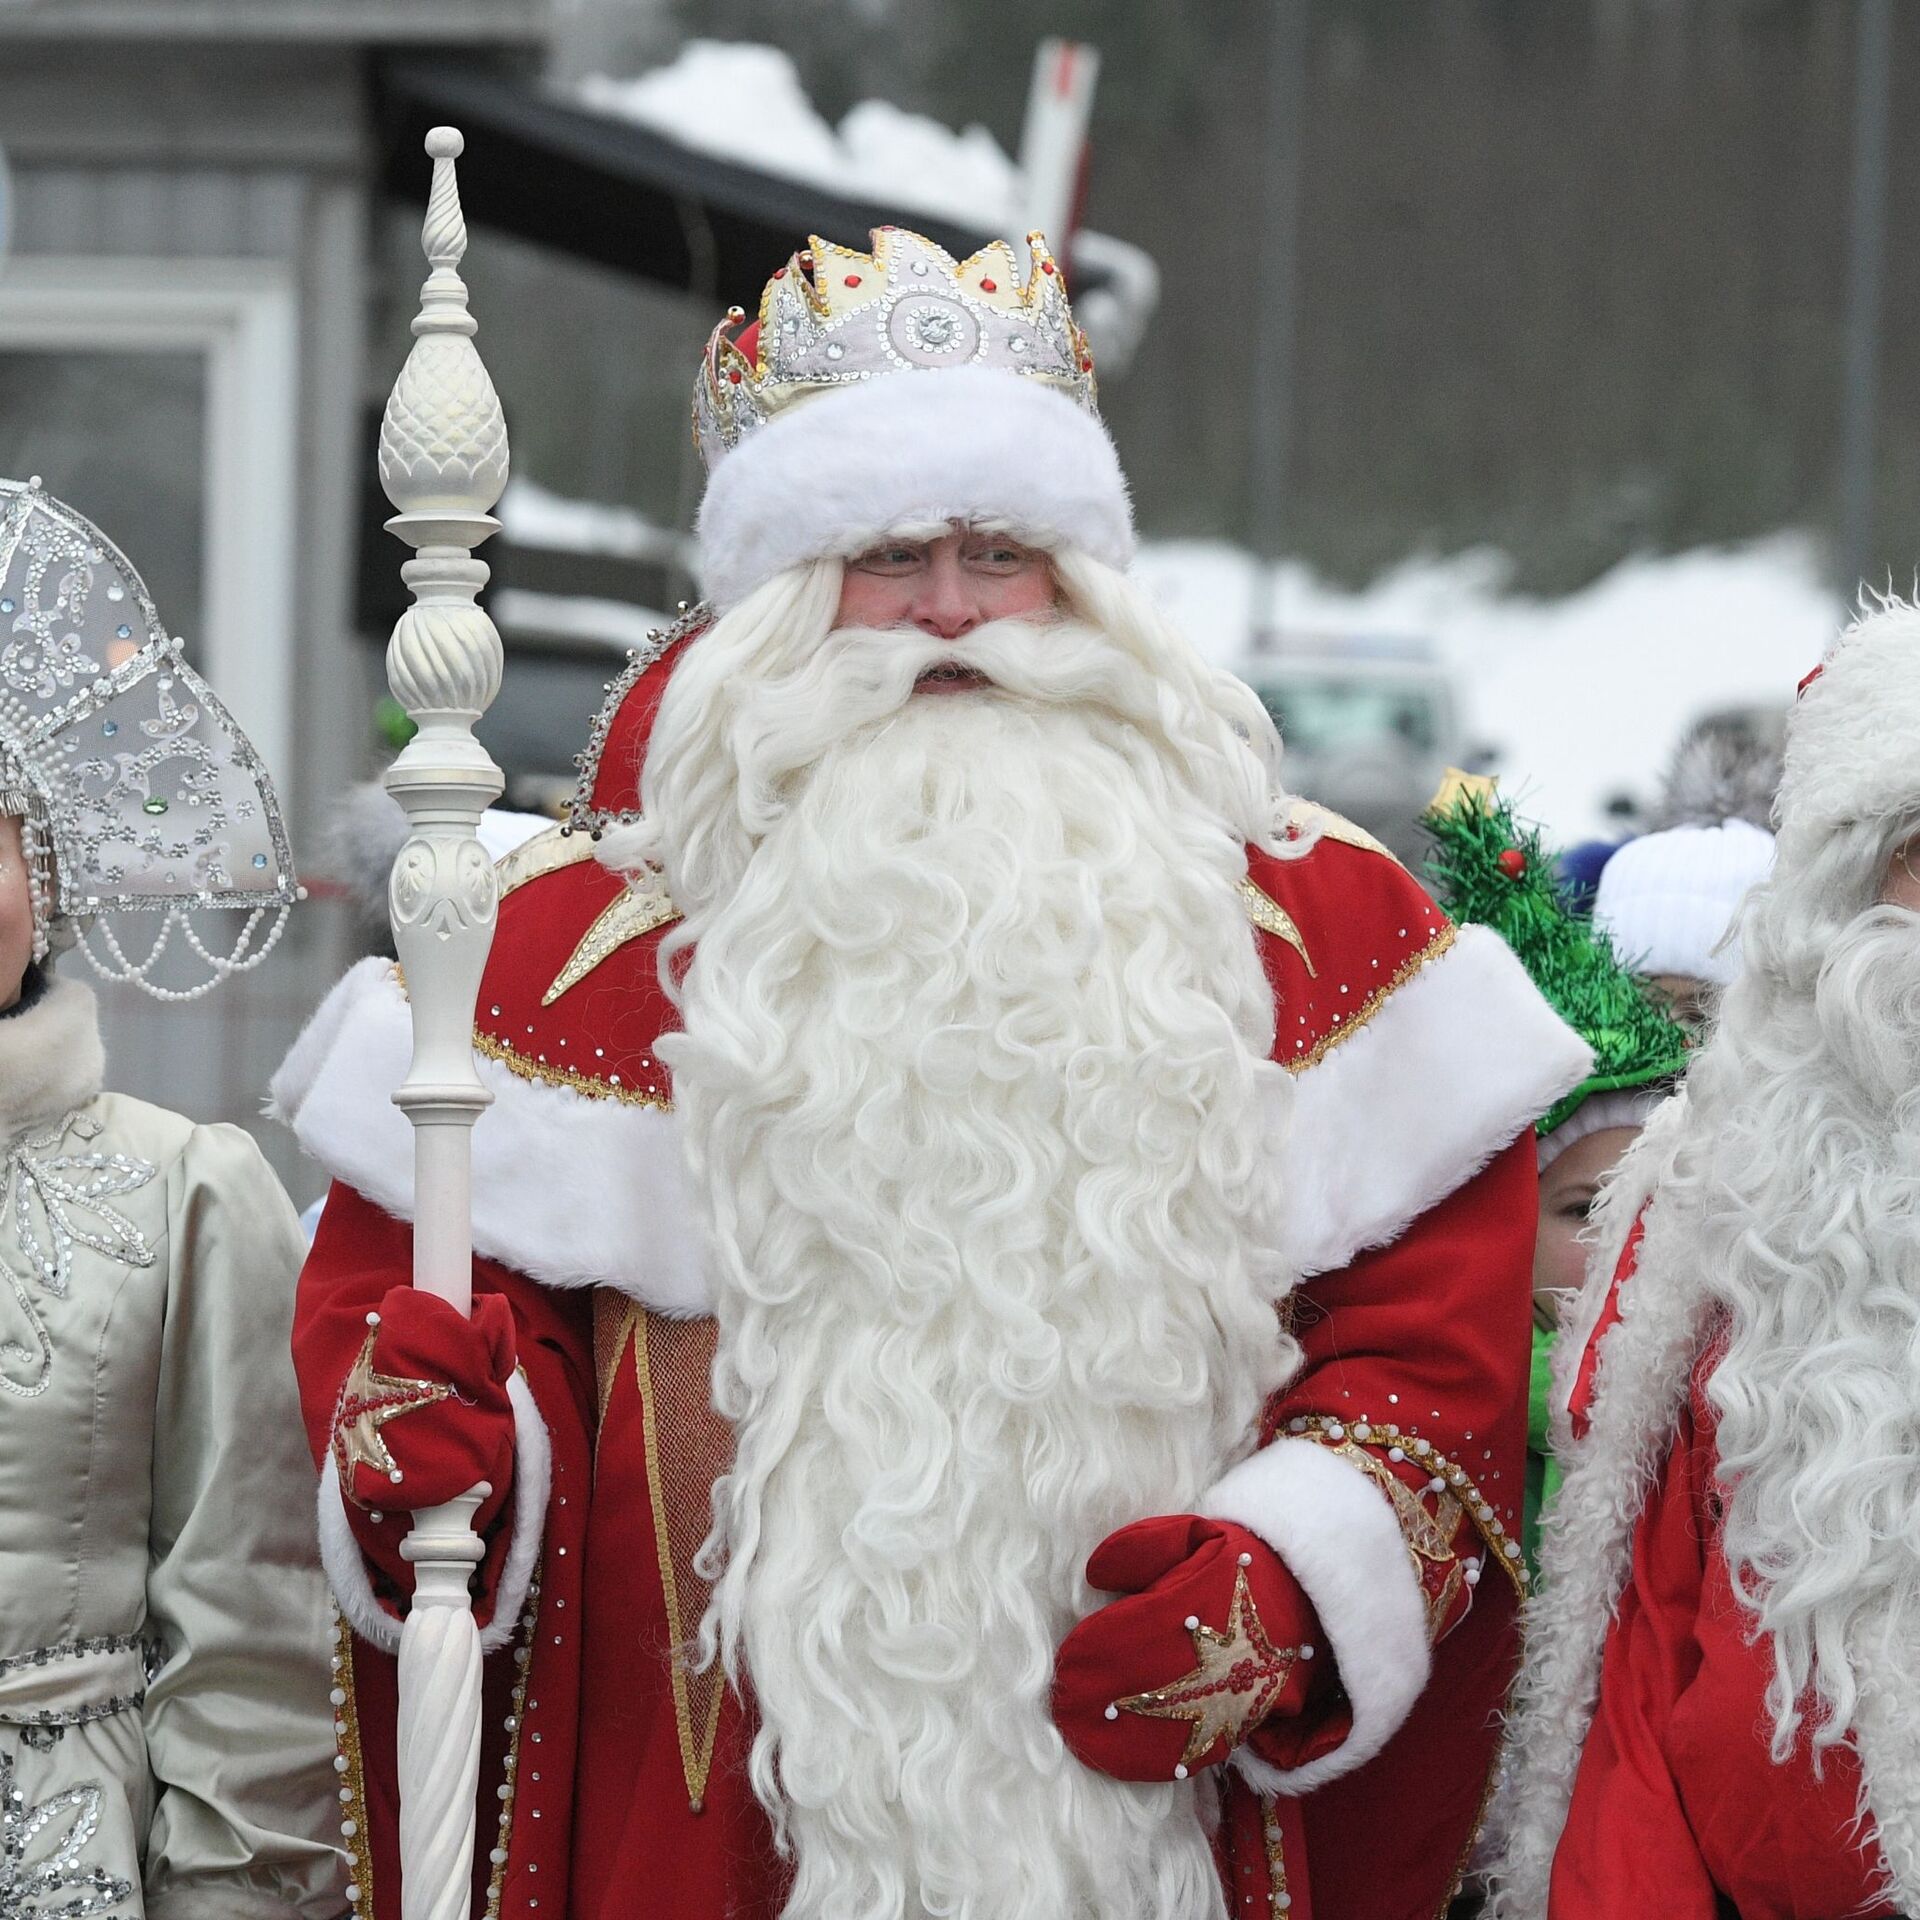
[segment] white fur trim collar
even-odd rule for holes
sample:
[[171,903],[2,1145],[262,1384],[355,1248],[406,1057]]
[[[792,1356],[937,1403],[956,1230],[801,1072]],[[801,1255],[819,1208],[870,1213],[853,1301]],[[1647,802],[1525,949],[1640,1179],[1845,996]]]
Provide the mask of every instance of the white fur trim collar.
[[[654,1311],[681,1318],[710,1312],[698,1227],[685,1182],[677,1120],[668,1113],[523,1080],[495,1062],[479,1057],[475,1066],[494,1103],[478,1117],[473,1136],[473,1240],[475,1251],[553,1287],[613,1286]],[[411,1220],[413,1209],[413,1128],[391,1100],[412,1055],[410,1011],[389,962],[375,958],[357,964],[328,995],[272,1080],[269,1111],[292,1128],[304,1149],[328,1171],[398,1219]]]
[[1385,999],[1369,1022],[1296,1077],[1288,1181],[1290,1263],[1303,1277],[1343,1267],[1362,1251],[1392,1242],[1412,1221],[1461,1186],[1591,1071],[1591,1051],[1551,1008],[1505,943],[1487,927],[1462,926],[1451,946]]
[[[1385,1244],[1473,1175],[1589,1070],[1588,1050],[1554,1014],[1497,935],[1467,926],[1450,949],[1383,1002],[1371,1022],[1296,1077],[1287,1179],[1292,1221],[1287,1265],[1304,1276],[1340,1268],[1364,1249]],[[473,1225],[475,1250],[553,1287],[610,1285],[654,1311],[685,1318],[711,1312],[703,1239],[688,1187],[675,1115],[527,1081],[484,1057],[475,1066],[495,1100],[474,1127]],[[412,1130],[390,1097],[405,1075],[412,1047],[409,1009],[388,962],[372,958],[349,972],[318,1009],[272,1082],[270,1109],[324,1168],[400,1220],[412,1218]]]
[[52,978],[38,1004],[0,1020],[0,1142],[59,1119],[94,1098],[101,1090],[105,1064],[94,994],[79,982]]
[[797,401],[721,460],[708,486],[699,515],[700,569],[705,596],[722,612],[783,571],[820,557],[853,557],[892,528],[931,522],[987,520],[1041,547],[1072,546],[1120,570],[1130,562],[1135,546],[1126,483],[1112,441],[1097,417],[1036,379],[1002,371],[964,367],[861,382]]

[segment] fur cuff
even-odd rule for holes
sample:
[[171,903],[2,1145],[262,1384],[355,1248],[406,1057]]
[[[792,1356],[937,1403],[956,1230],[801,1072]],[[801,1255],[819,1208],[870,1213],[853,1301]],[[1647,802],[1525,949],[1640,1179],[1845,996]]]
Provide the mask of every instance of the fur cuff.
[[101,1092],[104,1061],[95,997],[88,988],[74,980],[51,978],[39,1002],[0,1020],[0,1143],[65,1116]]
[[[710,1311],[699,1233],[685,1184],[677,1122],[669,1112],[614,1102],[522,1079],[497,1062],[480,1057],[474,1064],[494,1103],[476,1120],[472,1145],[472,1231],[474,1251],[552,1287],[609,1286],[668,1316],[694,1317]],[[406,1073],[412,1046],[409,1008],[388,961],[359,962],[324,1001],[273,1079],[269,1111],[292,1128],[304,1150],[328,1171],[398,1220],[412,1219],[414,1149],[411,1125],[390,1098]]]
[[[492,1616],[480,1633],[481,1653],[495,1652],[509,1644],[515,1634],[537,1564],[551,1484],[551,1449],[549,1435],[523,1375],[516,1372],[507,1384],[515,1418],[515,1482],[510,1541],[496,1588]],[[349,1523],[335,1460],[330,1450],[321,1471],[318,1499],[318,1520],[321,1561],[339,1609],[355,1633],[382,1653],[398,1654],[404,1622],[384,1607],[373,1592],[364,1557]]]
[[699,513],[700,569],[705,596],[723,612],[787,569],[823,557],[853,558],[892,528],[956,520],[989,522],[1039,547],[1073,547],[1120,570],[1132,559],[1134,540],[1126,483],[1113,444],[1097,417],[1035,379],[1002,371],[963,367],[849,385],[796,403],[747,437],[714,471]]
[[1312,1441],[1282,1439],[1232,1468],[1200,1502],[1200,1512],[1245,1526],[1277,1552],[1318,1612],[1354,1713],[1351,1734],[1339,1748],[1294,1770],[1277,1769],[1242,1748],[1233,1763],[1258,1792],[1299,1796],[1354,1770],[1379,1753],[1398,1730],[1427,1682],[1431,1666],[1424,1598],[1409,1562],[1408,1549],[1390,1504],[1363,1473]]
[[1385,998],[1370,1021],[1296,1078],[1288,1169],[1290,1261],[1303,1278],[1343,1267],[1362,1251],[1392,1242],[1414,1220],[1461,1186],[1591,1071],[1592,1053],[1547,1003],[1504,941],[1484,926],[1462,926],[1450,948]]

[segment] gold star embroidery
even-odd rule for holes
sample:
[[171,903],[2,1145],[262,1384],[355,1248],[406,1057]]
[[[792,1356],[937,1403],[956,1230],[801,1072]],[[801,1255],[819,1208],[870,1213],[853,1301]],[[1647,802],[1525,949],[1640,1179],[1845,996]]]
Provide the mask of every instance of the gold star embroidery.
[[1187,1720],[1191,1727],[1180,1765],[1189,1769],[1223,1738],[1236,1745],[1243,1732],[1265,1719],[1277,1703],[1298,1658],[1297,1648],[1275,1648],[1255,1611],[1245,1568],[1238,1569],[1225,1631],[1198,1624],[1191,1627],[1197,1665],[1168,1686],[1119,1699],[1114,1706],[1146,1717]]
[[390,1481],[400,1478],[400,1471],[379,1430],[393,1418],[451,1396],[452,1387],[423,1380],[380,1374],[373,1365],[378,1329],[370,1330],[344,1383],[333,1421],[333,1447],[344,1493],[352,1494],[355,1467],[365,1463]]

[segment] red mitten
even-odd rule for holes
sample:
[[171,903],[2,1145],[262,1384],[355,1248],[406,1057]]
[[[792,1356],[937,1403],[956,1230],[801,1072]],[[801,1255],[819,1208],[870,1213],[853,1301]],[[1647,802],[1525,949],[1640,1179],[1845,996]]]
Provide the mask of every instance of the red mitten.
[[1053,1689],[1053,1715],[1070,1750],[1085,1764],[1116,1778],[1147,1781],[1183,1778],[1198,1767],[1217,1764],[1263,1724],[1301,1716],[1318,1661],[1319,1628],[1313,1607],[1279,1557],[1250,1531],[1230,1522],[1185,1515],[1151,1518],[1118,1530],[1098,1547],[1088,1562],[1087,1579],[1095,1588],[1122,1595],[1075,1626],[1058,1651]]
[[484,1538],[508,1498],[514,1473],[515,1423],[506,1385],[516,1366],[514,1327],[509,1301],[497,1294],[476,1294],[470,1320],[430,1293],[403,1286],[388,1291],[336,1399],[330,1442],[354,1531],[363,1548],[403,1591],[410,1590],[412,1573],[398,1551],[407,1526],[384,1517],[439,1505],[485,1481],[491,1490],[474,1519]]

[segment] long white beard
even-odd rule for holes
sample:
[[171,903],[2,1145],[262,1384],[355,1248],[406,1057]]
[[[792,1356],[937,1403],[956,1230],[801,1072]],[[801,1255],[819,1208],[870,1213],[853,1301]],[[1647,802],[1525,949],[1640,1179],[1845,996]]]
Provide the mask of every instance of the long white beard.
[[1773,1640],[1775,1753],[1790,1748],[1811,1686],[1819,1701],[1812,1733],[1822,1745],[1851,1728],[1864,1684],[1893,1682],[1909,1702],[1920,1674],[1920,1494],[1920,920],[1891,907],[1864,917],[1827,945],[1816,996],[1779,1006],[1739,1053],[1723,1060],[1727,1098],[1713,1103],[1714,1149],[1699,1167],[1702,1273],[1729,1323],[1729,1344],[1710,1381],[1722,1475],[1730,1482],[1725,1539],[1729,1565]]
[[1094,1602],[1081,1576],[1087,1553],[1112,1529],[1148,1514],[1186,1510],[1251,1439],[1259,1407],[1296,1358],[1276,1322],[1277,1144],[1289,1083],[1271,1061],[1273,1004],[1237,894],[1245,828],[1196,787],[1195,756],[1105,702],[1054,704],[1041,687],[1088,688],[1151,717],[1158,684],[1090,628],[1004,626],[967,638],[965,657],[1030,690],[911,698],[914,675],[939,653],[918,636],[836,634],[771,703],[726,701],[724,776],[668,702],[652,750],[661,792],[709,797],[665,831],[664,856],[694,954],[681,989],[685,1033],[666,1042],[695,1185],[711,1217],[719,1339],[715,1401],[737,1428],[737,1464],[716,1493],[714,1633],[759,1706],[753,1782],[795,1864],[790,1920],[1202,1920],[1223,1906],[1194,1784],[1119,1784],[1067,1754],[1047,1709],[1055,1645]]
[[1592,1420],[1546,1529],[1541,1583],[1514,1712],[1500,1889],[1488,1912],[1500,1920],[1539,1920],[1597,1693],[1606,1632],[1630,1568],[1634,1524],[1666,1457],[1703,1339],[1726,1338],[1708,1383],[1726,1503],[1724,1552],[1775,1663],[1766,1705],[1775,1754],[1856,1738],[1866,1799],[1908,1912],[1920,1906],[1920,1623],[1920,1069],[1920,920],[1897,910],[1858,911],[1885,866],[1884,822],[1836,837],[1782,834],[1780,863],[1742,918],[1744,965],[1713,1036],[1689,1072],[1686,1095],[1654,1119],[1609,1186],[1587,1289],[1605,1288],[1634,1217],[1653,1198],[1619,1326],[1607,1337]]

